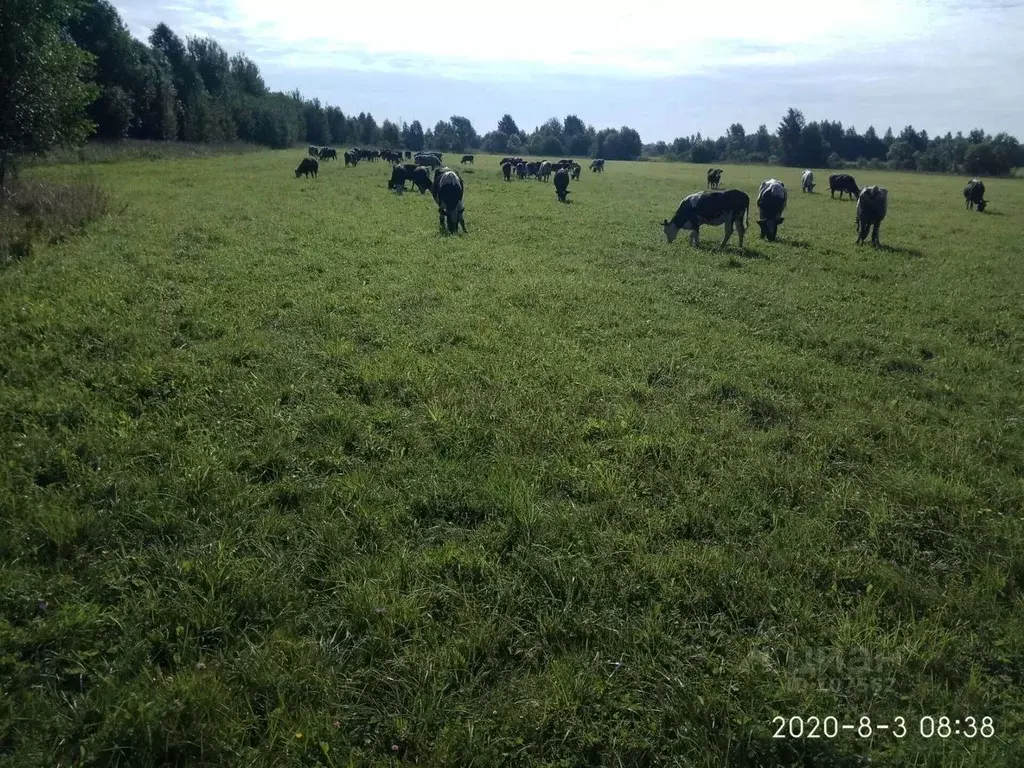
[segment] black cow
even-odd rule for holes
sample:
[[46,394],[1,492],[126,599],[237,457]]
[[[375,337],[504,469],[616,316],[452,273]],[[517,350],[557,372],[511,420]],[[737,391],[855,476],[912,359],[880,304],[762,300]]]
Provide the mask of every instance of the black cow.
[[434,153],[418,153],[413,157],[416,164],[428,167],[440,167],[442,163],[439,157]]
[[425,194],[427,190],[431,189],[432,183],[429,169],[422,166],[417,166],[411,175],[406,175],[415,187],[419,189],[421,195]]
[[313,145],[309,145],[308,150],[308,155],[315,158],[319,153],[319,148]]
[[[410,178],[407,174],[407,166],[401,165],[394,165],[391,176],[385,187],[390,190],[396,190],[400,187],[404,191],[406,180]],[[414,164],[411,170],[415,170]]]
[[569,172],[564,168],[559,168],[554,174],[553,182],[556,190],[556,196],[560,202],[566,202],[567,195],[570,194],[568,188],[570,177]]
[[590,170],[593,172],[603,172],[605,160],[600,158],[594,159],[590,165]]
[[328,159],[332,159],[337,160],[337,154],[336,149],[328,147],[322,147],[319,154],[319,159],[324,160]]
[[963,193],[965,200],[965,208],[972,209],[976,206],[979,213],[984,211],[988,201],[984,200],[985,186],[981,180],[974,178],[967,183]]
[[866,239],[869,228],[872,228],[871,239],[873,246],[879,246],[879,227],[887,212],[887,189],[877,186],[867,186],[859,192],[855,220],[858,233],[857,245],[862,244]]
[[833,174],[829,176],[830,195],[834,200],[834,195],[837,190],[840,194],[840,200],[844,193],[850,194],[850,199],[858,198],[860,193],[860,189],[851,175],[845,174]]
[[722,173],[722,169],[710,168],[707,172],[707,181],[706,188],[718,189],[720,186],[720,182]]
[[461,160],[461,164],[469,163],[470,164],[474,164],[474,155],[464,155]]
[[501,167],[501,169],[504,179],[507,181],[511,180],[512,166],[510,162],[506,161]]
[[345,151],[343,154],[345,166],[347,167],[350,165],[354,168],[358,162],[359,158],[358,151],[354,150],[352,151]]
[[740,249],[743,247],[743,240],[749,213],[749,196],[740,190],[732,189],[724,191],[698,192],[686,197],[680,204],[671,220],[664,220],[661,225],[669,243],[673,242],[680,228],[690,230],[691,245],[699,246],[699,226],[704,225],[725,225],[725,235],[720,248],[726,245],[731,236],[734,225],[738,232]]
[[308,178],[311,174],[315,179],[318,172],[318,164],[317,160],[311,157],[306,157],[301,162],[298,168],[295,169],[295,177],[304,176]]
[[756,202],[759,214],[760,238],[776,241],[779,226],[785,221],[782,215],[786,207],[788,196],[787,191],[783,183],[775,178],[762,181]]
[[571,178],[574,180],[579,180],[582,166],[580,164],[573,162],[571,170]]
[[517,178],[521,179],[525,179],[527,175],[527,167],[525,162],[521,161],[517,163],[515,168],[516,172]]
[[464,220],[463,187],[463,181],[456,171],[443,167],[435,171],[432,189],[432,195],[438,206],[439,224],[443,232],[447,226],[447,232],[451,234],[456,233],[461,224],[463,232],[467,232]]
[[405,150],[404,155],[405,159],[411,159],[412,157],[412,152],[409,150]]

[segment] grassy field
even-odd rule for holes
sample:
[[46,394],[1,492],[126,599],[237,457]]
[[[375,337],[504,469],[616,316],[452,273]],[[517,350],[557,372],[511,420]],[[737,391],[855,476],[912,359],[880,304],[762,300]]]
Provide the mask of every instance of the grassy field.
[[[431,197],[386,192],[387,165],[322,163],[318,180],[295,180],[299,150],[188,160],[102,164],[85,169],[110,195],[110,213],[77,237],[42,247],[0,273],[0,765],[648,766],[1022,766],[1024,757],[1024,183],[988,180],[989,213],[964,211],[961,178],[859,171],[857,182],[887,185],[891,198],[880,249],[854,245],[854,203],[799,193],[799,169],[726,167],[722,184],[755,194],[759,181],[775,174],[791,189],[779,242],[758,241],[755,209],[746,249],[715,250],[722,228],[704,229],[701,248],[665,243],[659,224],[687,193],[704,188],[703,166],[609,162],[603,176],[586,171],[563,206],[549,183],[501,180],[495,157],[465,168],[467,235],[441,237]],[[893,725],[863,738],[848,728],[833,738],[776,738],[775,716],[813,718]],[[923,717],[990,718],[992,738],[919,734]],[[31,175],[61,181],[71,170],[46,166]]]

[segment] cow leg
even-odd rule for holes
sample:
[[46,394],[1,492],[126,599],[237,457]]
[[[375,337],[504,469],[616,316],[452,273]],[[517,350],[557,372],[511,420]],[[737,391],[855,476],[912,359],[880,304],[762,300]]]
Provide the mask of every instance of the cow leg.
[[463,233],[468,233],[464,220],[462,213],[459,214],[458,224],[462,229]]
[[691,245],[695,247],[699,247],[699,228],[695,227],[690,231],[690,239]]
[[741,215],[736,219],[736,227],[738,234],[739,243],[739,247],[742,251],[743,246],[743,242],[745,234],[745,227],[744,223],[743,214],[739,214]]
[[879,236],[880,221],[876,221],[873,226],[872,233],[872,244],[876,247],[880,245]]
[[719,249],[723,249],[725,247],[731,236],[733,231],[733,222],[731,218],[727,218],[724,224],[724,237],[722,242],[719,247]]

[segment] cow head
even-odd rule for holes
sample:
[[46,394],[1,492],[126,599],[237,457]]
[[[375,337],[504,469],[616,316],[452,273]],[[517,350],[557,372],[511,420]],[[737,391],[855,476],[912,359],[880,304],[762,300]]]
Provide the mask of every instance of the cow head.
[[301,167],[295,169],[295,177],[297,178],[301,177],[302,171]]
[[977,210],[980,212],[984,212],[985,208],[987,205],[988,201],[984,200],[983,200],[977,204]]
[[759,219],[760,233],[761,238],[774,242],[776,240],[778,232],[778,226],[784,222],[784,218]]
[[662,227],[668,243],[672,243],[676,237],[679,231],[679,227],[675,223],[665,219],[662,223]]
[[558,200],[562,202],[566,202],[567,195],[571,192],[567,189],[561,190],[556,188],[556,193]]

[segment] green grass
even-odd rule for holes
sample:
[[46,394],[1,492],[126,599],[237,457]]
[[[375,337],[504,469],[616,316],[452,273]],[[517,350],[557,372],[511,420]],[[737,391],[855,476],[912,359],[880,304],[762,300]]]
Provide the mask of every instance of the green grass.
[[[745,249],[715,250],[722,228],[705,229],[701,249],[665,242],[658,223],[703,182],[703,166],[614,162],[572,184],[571,205],[557,204],[552,184],[501,181],[495,157],[465,168],[467,235],[441,237],[431,197],[386,192],[387,165],[322,163],[318,180],[294,179],[301,151],[90,167],[110,198],[110,214],[73,239],[44,245],[0,273],[0,765],[81,765],[777,766],[1015,766],[1024,764],[1024,376],[1023,184],[987,180],[990,214],[964,211],[961,178],[856,171],[857,182],[887,185],[891,198],[880,249],[854,245],[854,203],[798,192],[799,169],[725,167],[723,186],[755,191],[772,174],[787,182],[791,197],[779,243],[758,241],[756,218]],[[773,739],[775,715],[908,722],[907,737]],[[920,716],[993,717],[994,739],[920,737]],[[65,171],[51,166],[32,175],[58,181]]]

